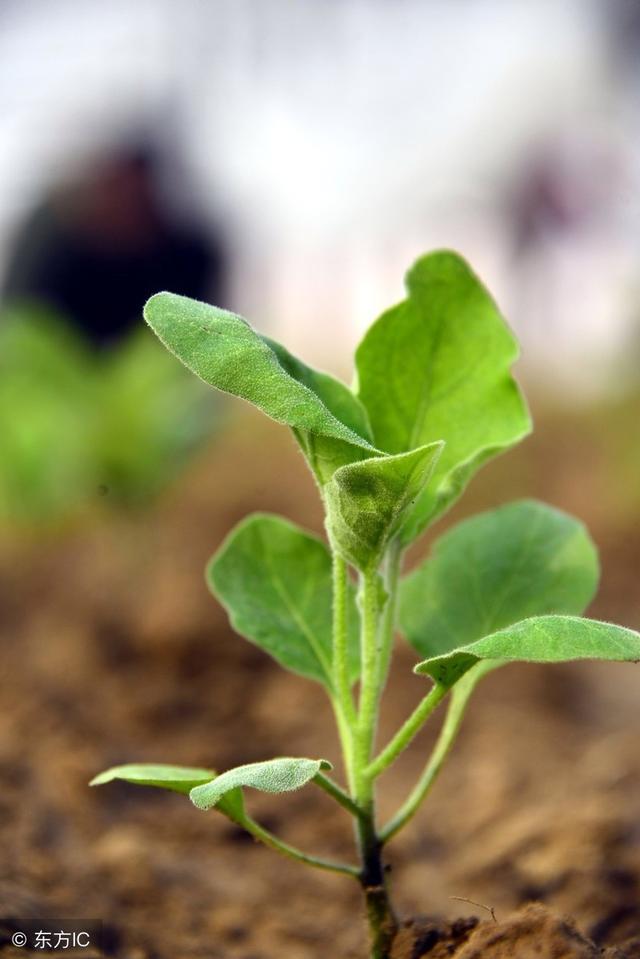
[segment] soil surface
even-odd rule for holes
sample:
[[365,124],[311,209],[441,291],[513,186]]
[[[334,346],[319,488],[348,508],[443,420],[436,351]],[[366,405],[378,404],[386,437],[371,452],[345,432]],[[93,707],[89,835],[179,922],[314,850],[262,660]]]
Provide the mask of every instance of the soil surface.
[[[89,790],[87,780],[106,766],[131,761],[163,761],[223,768],[276,755],[326,756],[340,766],[329,710],[320,687],[282,672],[265,654],[233,634],[202,583],[203,564],[233,524],[252,509],[273,510],[319,530],[320,512],[298,454],[281,431],[258,431],[250,418],[239,432],[197,463],[178,488],[143,516],[97,514],[72,528],[38,537],[8,536],[0,549],[0,698],[0,953],[9,957],[29,954],[7,942],[21,918],[53,917],[102,919],[106,941],[100,955],[136,959],[353,959],[367,955],[357,887],[347,879],[308,870],[258,846],[218,814],[198,812],[185,797],[119,784]],[[420,917],[402,928],[394,959],[502,957],[640,957],[640,667],[583,664],[550,668],[508,667],[490,676],[476,694],[459,741],[426,807],[389,848],[394,893],[401,914]],[[613,521],[598,493],[599,468],[573,449],[568,470],[550,480],[534,451],[487,467],[464,512],[519,495],[540,495],[585,517],[602,549],[605,580],[592,614],[640,627],[638,528],[619,517]],[[327,857],[351,856],[351,831],[342,810],[321,792],[308,788],[284,797],[249,796],[255,816],[290,841]],[[410,671],[416,655],[402,646],[391,678],[381,730],[383,742],[426,689]],[[417,777],[435,732],[428,729],[382,784],[382,815],[391,813]]]
[[629,942],[621,949],[614,947],[600,947],[580,933],[572,921],[555,915],[549,908],[539,903],[532,903],[501,921],[496,918],[480,921],[476,917],[455,920],[451,922],[419,920],[408,920],[395,939],[392,959],[420,959],[427,956],[431,959],[444,959],[451,956],[460,959],[534,959],[545,957],[559,959],[617,959],[638,954],[639,940]]

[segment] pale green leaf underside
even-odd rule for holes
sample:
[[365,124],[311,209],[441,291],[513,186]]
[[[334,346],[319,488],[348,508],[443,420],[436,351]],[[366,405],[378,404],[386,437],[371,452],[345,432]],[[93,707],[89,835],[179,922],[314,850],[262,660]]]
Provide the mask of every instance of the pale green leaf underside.
[[[324,543],[288,521],[268,514],[254,514],[239,524],[227,538],[207,567],[207,583],[228,612],[233,629],[262,648],[286,668],[332,687],[332,580],[331,557]],[[350,680],[355,681],[359,674],[358,616],[353,585],[348,584],[348,658]]]
[[[110,768],[91,779],[90,786],[101,785],[118,780],[141,786],[150,786],[189,795],[194,788],[211,782],[216,776],[216,771],[202,768],[160,764],[128,764]],[[227,791],[224,798],[218,805],[218,810],[237,823],[241,823],[244,816],[244,805],[241,790]]]
[[198,785],[211,780],[215,775],[215,771],[206,768],[148,764],[127,764],[110,768],[94,777],[90,782],[91,786],[106,784],[115,780],[120,780],[141,785],[154,786],[188,795],[191,789]]
[[367,411],[376,446],[389,453],[403,452],[440,439],[447,444],[434,472],[434,482],[421,494],[403,529],[403,541],[408,544],[459,495],[473,473],[489,458],[520,440],[530,429],[530,419],[523,399],[509,371],[518,354],[517,343],[490,296],[462,258],[449,251],[434,252],[418,260],[406,276],[408,298],[382,315],[368,331],[356,353],[358,395]]
[[327,374],[312,370],[278,344],[259,335],[241,316],[183,296],[165,292],[152,296],[144,308],[145,319],[166,347],[190,369],[208,384],[250,402],[271,418],[293,428],[320,482],[324,482],[336,466],[377,452],[366,437],[370,435],[366,414],[358,400],[346,386]]
[[449,687],[478,661],[489,660],[504,663],[521,661],[539,663],[554,663],[582,659],[617,661],[640,661],[640,634],[624,627],[573,616],[550,615],[534,617],[515,624],[467,645],[455,649],[444,655],[430,658],[415,666],[415,672],[429,675],[438,683]]
[[267,761],[248,764],[227,771],[205,785],[199,785],[191,790],[190,797],[195,806],[204,810],[214,807],[230,792],[242,787],[250,787],[267,793],[279,793],[297,790],[309,782],[323,769],[332,769],[331,764],[325,760],[283,757]]
[[335,418],[365,440],[371,442],[371,430],[365,409],[356,396],[346,384],[327,373],[313,369],[292,354],[282,345],[267,336],[261,336],[262,341],[274,352],[281,366],[293,379],[302,384],[319,397]]
[[376,566],[389,542],[396,535],[413,504],[428,484],[443,447],[442,442],[436,442],[405,453],[368,459],[340,467],[325,488],[325,501],[327,512],[327,528],[333,547],[355,566],[362,570]]
[[402,630],[412,645],[424,656],[433,656],[467,644],[528,617],[552,613],[579,614],[584,611],[596,591],[599,570],[596,550],[583,524],[565,513],[537,501],[518,501],[481,514],[460,523],[437,540],[428,559],[400,583],[399,617]]
[[[366,413],[363,406],[346,384],[328,374],[312,369],[290,353],[279,343],[263,336],[263,340],[273,351],[284,370],[292,377],[310,389],[339,421],[369,442],[371,441],[371,432]],[[311,469],[322,487],[339,467],[371,455],[372,447],[366,449],[333,437],[293,428],[294,435],[303,451]]]

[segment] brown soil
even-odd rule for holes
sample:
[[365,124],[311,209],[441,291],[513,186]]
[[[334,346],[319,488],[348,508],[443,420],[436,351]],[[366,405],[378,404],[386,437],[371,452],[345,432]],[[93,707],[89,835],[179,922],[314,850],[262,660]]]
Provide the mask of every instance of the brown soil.
[[[305,869],[259,847],[215,813],[200,813],[183,797],[118,784],[89,791],[87,779],[107,765],[136,760],[226,766],[282,754],[338,757],[329,711],[319,687],[282,672],[256,648],[233,635],[202,584],[203,563],[232,524],[252,508],[271,509],[318,528],[320,513],[296,452],[275,432],[252,437],[261,461],[250,466],[244,441],[230,443],[194,468],[191,476],[154,513],[138,518],[102,518],[37,543],[7,541],[1,550],[0,775],[0,936],[22,916],[102,918],[108,935],[103,955],[140,959],[352,959],[366,955],[358,889],[347,880]],[[390,848],[396,902],[403,915],[431,916],[402,928],[395,959],[430,957],[639,957],[640,946],[640,669],[586,665],[568,667],[504,669],[491,676],[479,690],[457,747],[426,808]],[[554,485],[552,502],[578,511],[594,523],[606,574],[596,615],[640,626],[637,584],[640,548],[625,524],[607,528],[600,513],[573,502],[577,473]],[[295,844],[337,858],[352,848],[349,825],[327,797],[309,788],[285,797],[250,797],[256,816]],[[524,478],[515,494],[548,494],[548,482],[522,462],[487,469],[472,507],[499,501],[505,488]],[[415,657],[406,649],[399,654],[383,719],[382,740],[402,720],[425,686],[410,670]],[[383,813],[390,813],[413,783],[433,734],[428,732],[383,784]],[[469,898],[495,909],[496,923],[486,910],[451,897]],[[26,954],[4,943],[6,957]]]
[[451,922],[430,922],[426,920],[409,920],[395,939],[392,959],[446,959],[453,956],[457,959],[530,959],[545,957],[552,959],[617,959],[640,955],[640,938],[627,943],[623,950],[613,947],[599,947],[580,933],[572,921],[558,916],[541,903],[528,905],[502,921],[496,919],[480,921],[475,917]]

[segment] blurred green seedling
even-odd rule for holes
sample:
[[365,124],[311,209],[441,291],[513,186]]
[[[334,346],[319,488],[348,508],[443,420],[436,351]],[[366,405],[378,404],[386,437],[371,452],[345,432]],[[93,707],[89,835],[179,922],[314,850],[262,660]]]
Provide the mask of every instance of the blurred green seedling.
[[[216,809],[266,844],[293,859],[352,878],[362,887],[370,933],[372,959],[388,958],[397,926],[384,859],[385,845],[411,820],[433,785],[456,736],[472,690],[487,673],[513,661],[548,663],[582,659],[639,661],[640,634],[622,627],[581,617],[597,589],[597,553],[582,523],[560,511],[535,501],[513,502],[465,521],[444,533],[420,567],[402,576],[404,553],[459,497],[479,467],[518,442],[531,431],[528,410],[510,370],[518,352],[516,341],[485,289],[459,255],[437,251],[418,260],[407,275],[407,298],[381,315],[357,348],[355,387],[312,369],[232,313],[170,293],[159,293],[147,302],[144,317],[166,347],[205,382],[247,401],[292,430],[318,486],[326,517],[326,542],[278,516],[258,514],[247,517],[230,534],[206,569],[208,585],[228,612],[233,628],[290,670],[323,686],[333,709],[343,753],[344,784],[330,777],[330,763],[320,758],[277,758],[224,771],[141,765],[114,768],[94,779],[95,784],[117,779],[185,792],[198,809]],[[353,863],[328,861],[285,843],[248,815],[243,794],[247,788],[282,794],[309,784],[324,790],[354,818],[357,858]],[[397,630],[403,634],[421,657],[414,670],[430,683],[424,697],[391,739],[379,749],[375,734]],[[380,822],[376,811],[376,784],[445,699],[449,705],[436,743],[415,786],[388,822]]]
[[212,393],[182,370],[143,327],[108,351],[98,353],[90,349],[81,337],[59,317],[33,305],[5,310],[0,319],[0,526],[40,527],[55,524],[108,492],[107,503],[125,507],[143,505],[159,493],[209,434],[215,421],[216,405]]

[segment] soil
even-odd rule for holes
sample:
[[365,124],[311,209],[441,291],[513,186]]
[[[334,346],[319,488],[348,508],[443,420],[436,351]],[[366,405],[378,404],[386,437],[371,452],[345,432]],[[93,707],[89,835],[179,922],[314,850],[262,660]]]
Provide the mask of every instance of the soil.
[[557,916],[547,907],[539,903],[532,903],[502,921],[496,919],[480,921],[475,917],[451,922],[416,920],[408,921],[395,939],[392,959],[420,959],[426,955],[431,959],[444,959],[453,955],[458,959],[510,959],[515,956],[519,959],[538,959],[545,956],[554,959],[621,959],[625,956],[636,955],[638,944],[629,943],[624,950],[613,947],[601,948],[581,934],[570,920]]
[[[143,516],[100,513],[55,534],[6,537],[0,551],[0,780],[0,952],[8,958],[29,954],[7,942],[20,918],[55,916],[102,919],[106,939],[98,955],[131,959],[350,959],[367,955],[358,888],[347,879],[304,869],[257,845],[215,812],[200,813],[184,797],[118,784],[88,790],[90,776],[109,765],[138,759],[221,767],[281,754],[339,757],[322,689],[281,671],[260,651],[233,634],[202,583],[203,564],[233,524],[252,509],[273,510],[319,530],[320,511],[298,455],[282,431],[258,430],[249,418],[241,430],[199,461],[176,489]],[[389,848],[394,892],[402,915],[423,917],[405,924],[396,942],[394,959],[502,957],[640,957],[640,668],[582,664],[549,668],[509,667],[492,675],[480,687],[455,750],[425,809]],[[539,495],[585,516],[602,548],[605,581],[592,614],[640,627],[637,574],[640,563],[640,538],[626,517],[611,521],[599,494],[599,467],[575,451],[575,431],[556,448],[570,465],[548,477],[534,451],[487,467],[464,511],[498,502],[507,495]],[[325,856],[344,857],[352,838],[343,812],[321,793],[309,788],[285,797],[250,796],[255,817],[289,840]],[[402,647],[391,680],[380,734],[383,742],[422,694],[425,682],[410,672],[416,656]],[[434,733],[428,730],[382,784],[382,813],[389,814],[412,785]]]

